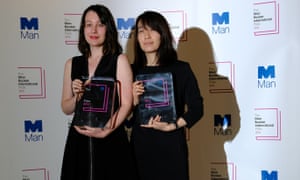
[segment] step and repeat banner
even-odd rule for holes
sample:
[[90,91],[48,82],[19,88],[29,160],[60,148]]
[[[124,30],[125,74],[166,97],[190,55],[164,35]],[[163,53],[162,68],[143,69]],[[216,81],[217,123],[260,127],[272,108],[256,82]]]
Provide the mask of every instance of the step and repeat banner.
[[166,0],[162,1],[118,0],[64,0],[41,1],[35,0],[23,1],[11,0],[0,6],[1,33],[0,38],[1,99],[0,152],[0,179],[13,180],[59,180],[63,152],[67,133],[72,117],[62,113],[60,105],[64,64],[68,58],[79,54],[77,47],[80,18],[83,10],[91,4],[100,3],[110,8],[114,16],[118,29],[120,41],[131,62],[133,58],[133,41],[131,33],[136,17],[145,10],[153,10],[161,12],[168,20],[176,42],[175,46],[181,59],[190,63],[196,75],[204,100],[204,116],[194,127],[187,131],[189,150],[191,180],[287,180],[300,178],[300,143],[298,114],[300,105],[299,83],[300,71],[300,23],[297,19],[299,15],[300,0],[246,0],[242,1],[216,0]]

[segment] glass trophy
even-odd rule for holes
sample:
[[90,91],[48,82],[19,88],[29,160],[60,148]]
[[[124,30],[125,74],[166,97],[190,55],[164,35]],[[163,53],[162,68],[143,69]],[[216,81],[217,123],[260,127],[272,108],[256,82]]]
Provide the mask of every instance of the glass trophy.
[[[81,98],[77,103],[76,108],[76,112],[73,119],[73,124],[79,126],[86,126],[104,128],[104,127],[113,128],[114,126],[114,119],[111,120],[109,124],[106,123],[111,119],[114,112],[114,108],[116,95],[117,83],[113,78],[101,77],[93,77],[87,85],[85,85],[83,94]],[[87,78],[83,78],[83,81],[87,80]]]
[[142,81],[143,83],[145,92],[140,97],[138,107],[138,118],[141,124],[147,124],[150,118],[160,114],[161,118],[161,121],[167,122],[171,123],[176,121],[176,111],[174,98],[173,79],[171,73],[156,73],[154,74],[140,74],[136,76],[136,80]]

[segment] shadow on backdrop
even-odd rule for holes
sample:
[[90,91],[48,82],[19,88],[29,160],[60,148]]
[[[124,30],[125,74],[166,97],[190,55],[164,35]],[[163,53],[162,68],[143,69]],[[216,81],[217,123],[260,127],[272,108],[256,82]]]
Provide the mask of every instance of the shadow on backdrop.
[[213,49],[210,39],[204,31],[198,28],[193,27],[183,32],[177,47],[179,59],[189,62],[197,78],[202,95],[204,99],[204,115],[200,121],[193,127],[189,130],[187,135],[189,148],[190,168],[190,180],[235,180],[235,166],[234,162],[228,161],[224,147],[224,144],[232,142],[238,133],[240,126],[240,118],[238,105],[232,84],[233,76],[228,77],[218,74],[217,66],[222,66],[223,64],[215,61]]

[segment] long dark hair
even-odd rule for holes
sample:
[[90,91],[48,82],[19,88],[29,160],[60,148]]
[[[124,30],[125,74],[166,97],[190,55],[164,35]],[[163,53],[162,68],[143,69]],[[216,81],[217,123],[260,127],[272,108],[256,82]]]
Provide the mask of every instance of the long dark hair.
[[145,66],[147,62],[145,54],[141,48],[137,38],[138,34],[138,29],[137,31],[138,23],[140,23],[144,26],[148,26],[159,33],[161,37],[161,43],[157,51],[158,63],[160,66],[164,66],[170,64],[178,59],[177,53],[173,45],[174,41],[169,25],[166,19],[160,13],[153,11],[145,11],[145,12],[138,16],[136,20],[135,27],[134,40],[135,52],[134,65],[137,67],[143,67]]
[[115,22],[112,14],[108,8],[102,5],[96,4],[97,5],[92,5],[85,9],[81,18],[81,21],[79,33],[79,39],[78,48],[81,53],[88,58],[91,54],[90,49],[90,47],[85,38],[84,35],[85,19],[86,15],[89,11],[93,11],[97,14],[100,19],[101,23],[105,25],[106,27],[106,35],[103,47],[103,53],[104,55],[117,53],[121,53],[122,51],[122,47],[119,42],[118,39],[118,34]]

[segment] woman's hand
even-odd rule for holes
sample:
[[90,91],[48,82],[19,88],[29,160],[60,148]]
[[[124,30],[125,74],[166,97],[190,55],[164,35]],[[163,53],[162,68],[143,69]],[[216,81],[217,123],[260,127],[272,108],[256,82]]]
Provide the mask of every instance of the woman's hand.
[[77,101],[79,101],[82,96],[83,92],[84,92],[83,83],[81,80],[77,79],[76,79],[72,81],[72,91],[74,95],[75,96]]
[[84,86],[88,85],[91,81],[90,79],[88,80],[83,84],[84,83],[80,80],[78,79],[74,79],[76,80],[72,81],[72,91],[74,95],[75,96],[77,101],[79,101],[81,98],[84,92]]
[[80,126],[74,126],[74,127],[77,131],[79,133],[86,136],[97,138],[104,138],[108,136],[113,130],[112,128],[96,128],[87,126],[83,126],[79,127]]
[[161,116],[157,115],[155,117],[151,117],[149,120],[148,124],[144,124],[140,126],[147,128],[152,128],[158,130],[167,132],[172,131],[177,129],[177,127],[175,123],[162,122],[161,120]]
[[144,86],[142,82],[143,81],[135,81],[133,84],[133,100],[134,106],[138,104],[139,102],[139,96],[143,94],[144,92]]

